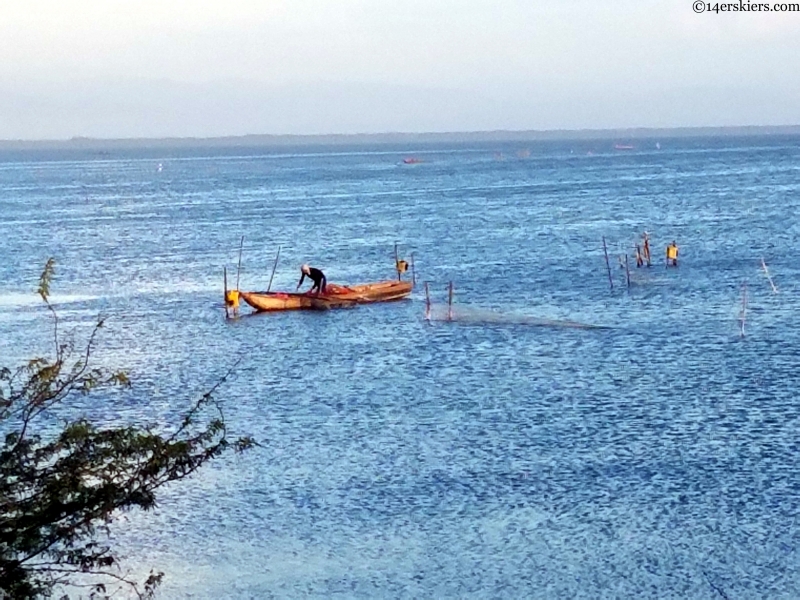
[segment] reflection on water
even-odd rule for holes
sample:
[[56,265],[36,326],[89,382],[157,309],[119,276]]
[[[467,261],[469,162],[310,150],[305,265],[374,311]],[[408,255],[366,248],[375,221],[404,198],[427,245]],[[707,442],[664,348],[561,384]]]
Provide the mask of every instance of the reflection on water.
[[[529,157],[514,147],[429,147],[422,165],[402,165],[411,150],[266,154],[237,150],[237,156],[128,155],[100,162],[64,156],[10,156],[0,169],[0,352],[6,363],[49,348],[49,320],[33,291],[46,257],[58,258],[54,300],[68,325],[88,325],[99,312],[110,317],[95,359],[105,366],[128,369],[136,384],[131,392],[82,397],[80,409],[109,422],[168,423],[240,358],[237,374],[221,393],[234,434],[251,433],[264,447],[210,467],[191,480],[168,489],[153,514],[130,514],[114,534],[135,567],[167,570],[164,597],[699,597],[775,597],[798,596],[798,383],[798,184],[800,139],[664,141],[660,152],[622,154],[571,144],[525,144]],[[245,235],[241,289],[265,289],[278,245],[283,249],[272,289],[294,289],[302,262],[321,267],[334,284],[392,278],[395,241],[431,289],[438,318],[454,281],[457,324],[425,323],[425,293],[419,285],[409,301],[337,311],[261,315],[225,322],[222,309],[222,266],[235,273],[240,235]],[[630,290],[614,253],[630,251],[643,229],[650,231],[655,265],[632,271]],[[740,339],[737,319],[743,280],[750,293],[746,338]],[[672,238],[681,246],[681,267],[667,270],[659,260]],[[601,239],[609,240],[614,290],[610,292]],[[774,295],[760,267],[763,255],[781,294]]]

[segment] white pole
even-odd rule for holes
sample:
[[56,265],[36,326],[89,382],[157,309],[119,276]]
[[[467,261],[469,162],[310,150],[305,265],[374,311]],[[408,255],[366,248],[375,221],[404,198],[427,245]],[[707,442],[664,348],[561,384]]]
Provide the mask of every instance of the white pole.
[[762,256],[761,260],[761,264],[768,280],[771,286],[774,293],[777,295],[778,291],[770,275],[764,260]]

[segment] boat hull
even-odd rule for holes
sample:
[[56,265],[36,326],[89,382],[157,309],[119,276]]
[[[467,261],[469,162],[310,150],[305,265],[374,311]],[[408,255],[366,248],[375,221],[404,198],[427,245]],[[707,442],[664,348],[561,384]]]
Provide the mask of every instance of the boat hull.
[[385,281],[351,286],[341,286],[333,284],[327,285],[325,294],[269,292],[240,292],[240,298],[257,311],[262,312],[293,310],[324,310],[349,307],[361,304],[401,300],[409,296],[413,286],[411,282],[401,281]]

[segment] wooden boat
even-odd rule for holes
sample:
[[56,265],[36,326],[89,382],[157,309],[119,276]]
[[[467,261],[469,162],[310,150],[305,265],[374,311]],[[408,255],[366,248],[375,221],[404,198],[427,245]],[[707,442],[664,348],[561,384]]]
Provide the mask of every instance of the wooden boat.
[[411,281],[403,281],[392,280],[351,286],[342,286],[334,284],[327,284],[325,294],[307,293],[264,292],[238,292],[241,299],[258,311],[307,310],[324,310],[354,306],[360,304],[400,300],[410,295],[413,285]]

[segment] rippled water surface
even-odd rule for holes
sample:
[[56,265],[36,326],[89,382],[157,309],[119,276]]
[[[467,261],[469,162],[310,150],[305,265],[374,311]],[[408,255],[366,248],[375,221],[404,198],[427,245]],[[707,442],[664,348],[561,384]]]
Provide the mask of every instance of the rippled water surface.
[[[230,457],[166,491],[155,513],[127,515],[114,534],[133,568],[166,570],[163,598],[374,597],[796,598],[800,595],[799,334],[800,138],[646,140],[631,151],[614,151],[614,141],[366,148],[142,150],[96,155],[62,152],[2,153],[0,165],[0,365],[14,364],[49,347],[49,321],[33,290],[47,256],[59,261],[53,296],[65,322],[85,327],[100,313],[110,317],[95,356],[99,364],[128,370],[135,381],[132,393],[99,394],[80,400],[81,410],[102,420],[167,423],[241,358],[234,376],[219,392],[233,433],[252,433],[264,446],[241,457]],[[221,303],[223,265],[234,280],[241,236],[244,240],[241,289],[265,289],[278,245],[283,248],[273,288],[294,288],[302,261],[321,267],[333,283],[353,283],[393,277],[394,242],[432,290],[438,316],[452,280],[460,322],[425,321],[421,285],[409,301],[338,311],[247,316],[226,323]],[[646,228],[653,239],[654,267],[632,270],[630,290],[617,260]],[[664,268],[663,249],[674,238],[681,248],[679,269]],[[738,321],[744,281],[748,299],[744,338]],[[615,288],[610,291],[602,247],[606,236]],[[763,256],[780,292],[774,295],[760,265]],[[561,321],[604,327],[595,329],[560,326]],[[421,164],[402,164],[410,154],[424,159]]]

